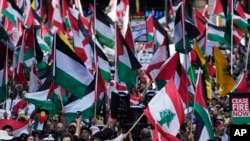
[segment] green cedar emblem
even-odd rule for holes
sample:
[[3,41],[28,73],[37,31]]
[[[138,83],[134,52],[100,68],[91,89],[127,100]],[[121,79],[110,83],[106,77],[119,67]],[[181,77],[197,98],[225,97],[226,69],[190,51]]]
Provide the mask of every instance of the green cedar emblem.
[[161,117],[160,121],[157,122],[162,126],[163,124],[167,124],[168,128],[170,123],[171,122],[176,114],[171,111],[172,110],[166,109],[161,111],[160,112],[160,117]]

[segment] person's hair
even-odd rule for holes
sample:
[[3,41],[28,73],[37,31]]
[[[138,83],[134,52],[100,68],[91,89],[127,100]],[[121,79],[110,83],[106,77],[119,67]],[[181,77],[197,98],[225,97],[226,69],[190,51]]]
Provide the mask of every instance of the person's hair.
[[31,136],[35,137],[31,134],[24,136],[24,139],[22,140],[27,141],[30,136]]
[[151,134],[149,129],[147,128],[142,128],[140,131],[140,135],[141,139],[151,138]]
[[61,139],[61,140],[66,137],[70,137],[71,141],[73,141],[73,135],[71,133],[67,132],[66,132],[62,134]]
[[3,130],[9,129],[13,131],[13,127],[10,125],[6,125],[2,127],[2,131]]

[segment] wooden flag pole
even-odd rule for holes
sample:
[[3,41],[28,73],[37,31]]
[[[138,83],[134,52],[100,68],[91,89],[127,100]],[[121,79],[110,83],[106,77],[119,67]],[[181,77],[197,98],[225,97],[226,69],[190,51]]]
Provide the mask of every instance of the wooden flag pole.
[[144,114],[143,112],[140,116],[132,126],[128,131],[126,134],[127,134],[128,136],[129,132],[131,132],[138,123],[142,118],[144,115]]

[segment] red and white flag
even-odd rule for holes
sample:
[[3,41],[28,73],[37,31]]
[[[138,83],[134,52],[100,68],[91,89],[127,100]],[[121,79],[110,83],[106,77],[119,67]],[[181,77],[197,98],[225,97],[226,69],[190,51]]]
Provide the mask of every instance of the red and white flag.
[[179,129],[184,120],[184,110],[182,105],[182,101],[175,86],[173,79],[170,79],[170,80],[151,100],[148,104],[147,108],[144,111],[144,113],[152,125],[154,125],[154,128],[158,130],[161,134],[163,136],[168,140],[171,141],[175,141],[179,140],[176,136],[179,131]]

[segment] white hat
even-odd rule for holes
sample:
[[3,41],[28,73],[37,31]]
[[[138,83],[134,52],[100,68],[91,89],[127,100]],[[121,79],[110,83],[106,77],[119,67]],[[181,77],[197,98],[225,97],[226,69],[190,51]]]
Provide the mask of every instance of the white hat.
[[13,139],[13,136],[9,136],[7,132],[8,131],[2,130],[0,130],[0,139],[5,140],[9,140]]
[[100,127],[104,127],[106,125],[102,122],[104,121],[98,120],[95,122],[95,126]]

